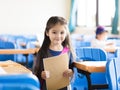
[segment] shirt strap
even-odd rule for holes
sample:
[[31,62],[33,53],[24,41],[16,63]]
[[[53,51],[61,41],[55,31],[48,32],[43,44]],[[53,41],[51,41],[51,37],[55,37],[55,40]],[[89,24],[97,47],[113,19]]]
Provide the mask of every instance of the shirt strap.
[[61,53],[62,54],[63,54],[69,51],[69,48],[65,47],[64,47]]

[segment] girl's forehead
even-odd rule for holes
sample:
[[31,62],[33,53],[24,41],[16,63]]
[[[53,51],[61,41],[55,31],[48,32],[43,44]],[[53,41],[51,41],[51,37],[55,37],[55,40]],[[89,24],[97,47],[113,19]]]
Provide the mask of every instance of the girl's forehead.
[[51,26],[51,30],[66,30],[66,25],[57,24],[52,27]]
[[67,26],[64,24],[57,23],[53,25],[53,27],[62,26]]

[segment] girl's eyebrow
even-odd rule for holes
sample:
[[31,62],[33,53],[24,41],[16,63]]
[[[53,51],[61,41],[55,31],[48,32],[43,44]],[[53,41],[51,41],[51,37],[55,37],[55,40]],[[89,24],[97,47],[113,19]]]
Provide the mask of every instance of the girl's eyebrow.
[[53,32],[56,32],[58,30],[53,29]]
[[54,28],[51,30],[55,31],[58,29]]

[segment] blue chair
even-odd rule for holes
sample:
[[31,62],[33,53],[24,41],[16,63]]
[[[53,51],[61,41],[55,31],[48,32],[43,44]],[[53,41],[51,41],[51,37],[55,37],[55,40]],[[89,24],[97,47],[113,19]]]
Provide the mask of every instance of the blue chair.
[[[33,67],[34,60],[35,56],[33,54],[29,54],[28,57],[28,67],[31,68]],[[31,41],[29,41],[26,46],[27,49],[31,48],[35,48],[35,45],[31,43],[33,42]]]
[[76,51],[77,59],[80,60],[86,60],[99,61],[105,61],[107,58],[107,53],[103,50],[99,48],[85,47],[79,47],[81,48],[77,48]]
[[72,40],[72,44],[74,47],[74,49],[81,47],[90,47],[91,45],[92,44],[88,41],[82,41],[76,40]]
[[[27,42],[26,38],[22,35],[18,35],[16,36],[15,37],[16,45],[16,49],[26,49],[26,46],[23,46],[21,45],[22,43],[27,44]],[[26,57],[22,54],[16,54],[16,62],[21,62],[19,63],[23,62],[22,63],[24,62],[25,64],[26,60]]]
[[113,58],[113,59],[108,61],[106,65],[106,75],[108,83],[109,90],[120,90],[120,59],[119,61],[120,58]]
[[[77,61],[91,60],[92,61],[106,61],[107,59],[107,55],[105,51],[101,49],[97,48],[87,47],[81,47],[76,49]],[[105,75],[105,73],[91,73],[91,77],[90,75],[92,81],[92,85],[96,84],[100,85],[101,84],[105,84],[106,86],[107,83]],[[76,76],[75,75],[75,80],[73,86],[74,88],[74,84],[79,81],[80,83],[79,82],[77,86],[79,86],[83,85],[84,89],[88,89],[86,81],[85,75],[81,74],[82,73],[75,72]]]
[[24,85],[18,84],[14,85],[16,84],[8,84],[10,83],[6,84],[2,85],[4,84],[0,84],[0,90],[40,90],[40,89],[32,85],[28,84]]
[[35,35],[24,35],[25,38],[29,40],[27,41],[37,41],[37,36]]
[[[13,42],[5,41],[0,41],[0,49],[15,49],[15,44]],[[0,54],[0,61],[11,60],[15,61],[15,59],[16,59],[14,54]]]
[[119,58],[120,56],[120,48],[118,48],[114,54],[115,54],[115,57],[113,58]]
[[76,41],[76,48],[83,47],[90,47],[91,45],[92,44],[88,41]]
[[0,90],[40,90],[40,85],[39,81],[37,77],[31,73],[32,74],[16,74],[4,75],[0,75]]
[[[21,36],[16,36],[16,41],[17,49],[22,49],[35,48],[35,45],[34,45],[30,42],[37,41],[37,37],[34,35],[25,35],[27,36],[23,35],[19,35]],[[17,61],[16,62],[24,64],[26,63],[26,55],[22,54],[18,54],[16,55],[17,57]],[[27,67],[32,68],[34,59],[34,55],[33,54],[29,54],[28,57],[28,63]],[[21,43],[24,43],[25,45],[26,46],[22,46]]]

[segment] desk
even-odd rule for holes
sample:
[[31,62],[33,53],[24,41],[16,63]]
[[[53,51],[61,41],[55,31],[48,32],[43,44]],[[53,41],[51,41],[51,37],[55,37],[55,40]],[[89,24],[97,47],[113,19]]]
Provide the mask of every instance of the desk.
[[39,50],[36,48],[32,48],[34,49],[0,49],[0,54],[34,54]]
[[38,48],[34,48],[32,49],[0,49],[0,54],[24,54],[26,57],[26,65],[28,65],[28,55],[31,54],[36,54],[37,53],[39,49]]
[[[0,74],[15,74],[28,73],[32,73],[30,70],[18,63],[14,62],[10,60],[6,60],[8,61],[0,61]],[[1,72],[1,70],[2,70],[2,71]],[[5,72],[2,72],[3,71]]]
[[74,66],[77,68],[78,72],[84,74],[86,76],[88,83],[88,88],[89,90],[93,90],[94,88],[98,88],[99,87],[100,89],[101,86],[105,88],[108,88],[108,85],[104,84],[106,85],[92,85],[91,82],[90,74],[93,72],[97,72],[95,73],[100,72],[105,72],[106,68],[106,61],[82,61],[80,62],[74,62]]

